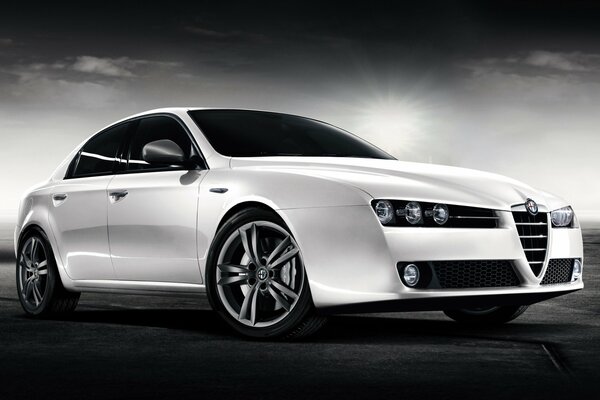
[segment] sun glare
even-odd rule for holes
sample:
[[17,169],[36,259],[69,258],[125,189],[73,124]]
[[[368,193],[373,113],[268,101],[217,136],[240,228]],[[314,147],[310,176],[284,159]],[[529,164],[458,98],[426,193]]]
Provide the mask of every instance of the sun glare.
[[425,107],[418,103],[409,99],[392,97],[388,96],[384,98],[373,99],[363,106],[357,114],[356,131],[376,144],[387,149],[392,152],[403,153],[414,148],[422,140],[426,130],[427,120]]

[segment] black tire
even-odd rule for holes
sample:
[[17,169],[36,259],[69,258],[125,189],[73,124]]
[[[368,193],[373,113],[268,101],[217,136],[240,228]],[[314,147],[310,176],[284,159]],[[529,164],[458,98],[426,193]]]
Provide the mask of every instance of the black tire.
[[444,310],[444,313],[449,317],[457,322],[462,323],[476,325],[495,325],[509,322],[515,319],[525,312],[529,306],[527,305],[518,305],[514,306],[500,306],[483,309],[468,309]]
[[[16,265],[16,279],[17,295],[23,309],[28,316],[40,318],[45,318],[68,314],[75,310],[80,297],[80,293],[70,292],[65,289],[60,278],[52,249],[45,234],[42,231],[34,230],[22,238],[19,244]],[[20,265],[24,244],[25,246],[32,237],[39,242],[37,245],[44,251],[47,263],[47,274],[45,277],[45,288],[43,297],[38,306],[26,300],[23,294],[23,285],[20,279],[21,270]]]
[[326,322],[326,317],[317,315],[312,299],[307,278],[305,280],[294,307],[289,312],[285,318],[271,326],[265,327],[246,326],[228,312],[219,294],[217,286],[217,264],[219,255],[227,239],[241,227],[250,223],[261,221],[267,221],[279,226],[292,236],[285,224],[275,213],[259,208],[247,208],[234,215],[221,226],[214,239],[208,254],[206,273],[207,295],[212,308],[238,333],[248,337],[260,339],[280,339],[291,340],[306,337],[318,331]]

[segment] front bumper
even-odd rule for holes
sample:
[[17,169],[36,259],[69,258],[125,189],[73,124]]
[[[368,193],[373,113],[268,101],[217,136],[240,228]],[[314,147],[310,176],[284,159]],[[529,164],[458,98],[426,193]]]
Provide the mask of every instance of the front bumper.
[[[281,210],[282,217],[286,220],[301,248],[315,306],[322,310],[341,310],[348,312],[399,310],[439,310],[447,308],[472,307],[510,303],[529,304],[584,288],[582,280],[571,283],[551,285],[540,285],[550,259],[561,258],[578,258],[583,260],[583,246],[580,229],[549,229],[547,254],[541,274],[537,277],[531,270],[521,244],[511,212],[497,212],[500,218],[498,229],[467,229],[400,227],[382,227],[370,206],[355,206]],[[406,287],[401,281],[396,268],[397,262],[427,262],[453,260],[510,260],[521,284],[514,287],[471,289],[414,289]]]

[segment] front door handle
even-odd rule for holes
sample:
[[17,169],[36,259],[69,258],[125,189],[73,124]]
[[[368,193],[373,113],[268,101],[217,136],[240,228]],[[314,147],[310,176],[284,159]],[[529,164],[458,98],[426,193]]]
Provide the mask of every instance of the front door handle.
[[124,198],[128,195],[128,191],[126,190],[121,190],[117,191],[113,191],[109,193],[110,198],[115,202],[120,200]]

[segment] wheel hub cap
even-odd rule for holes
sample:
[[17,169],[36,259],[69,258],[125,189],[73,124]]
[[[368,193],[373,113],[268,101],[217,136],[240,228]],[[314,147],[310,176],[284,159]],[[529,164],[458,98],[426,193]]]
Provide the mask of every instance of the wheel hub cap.
[[260,281],[265,281],[268,277],[269,274],[266,268],[260,268],[257,273],[257,276]]

